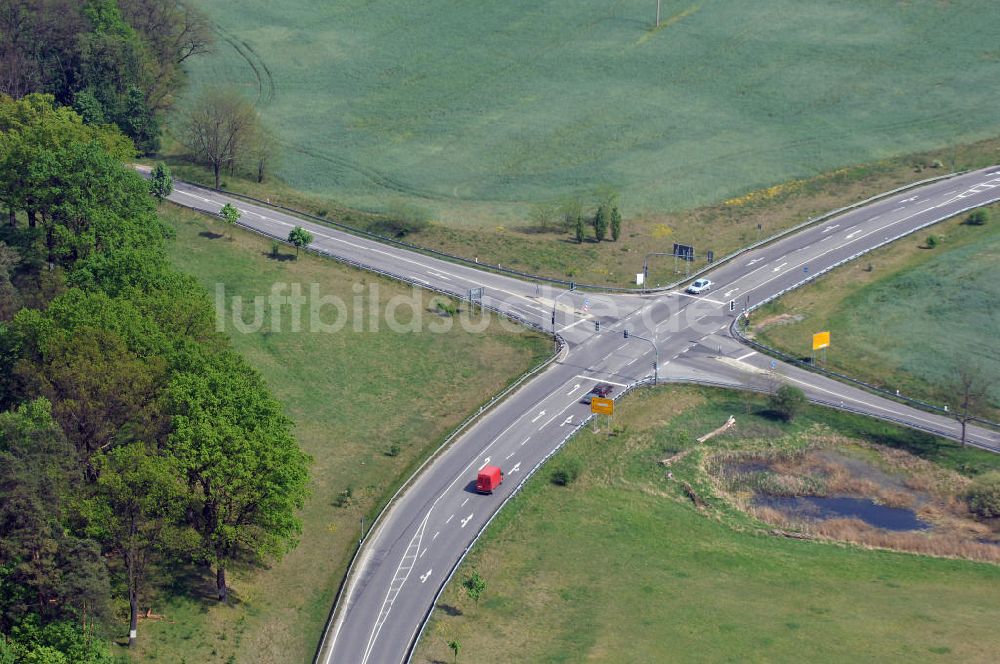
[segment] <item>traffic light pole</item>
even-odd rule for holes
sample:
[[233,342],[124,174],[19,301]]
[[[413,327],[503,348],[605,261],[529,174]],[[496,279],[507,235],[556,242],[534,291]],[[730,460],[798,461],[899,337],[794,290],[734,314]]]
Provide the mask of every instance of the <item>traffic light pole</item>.
[[557,294],[553,299],[553,306],[551,316],[551,321],[553,335],[556,331],[556,324],[557,302],[559,297],[572,293],[575,289],[575,284],[571,284],[571,287],[569,291],[563,291]]
[[628,329],[625,329],[623,335],[625,339],[634,338],[645,341],[651,345],[654,351],[655,357],[653,368],[654,370],[654,385],[658,383],[658,376],[659,354],[657,346],[653,340],[630,332]]

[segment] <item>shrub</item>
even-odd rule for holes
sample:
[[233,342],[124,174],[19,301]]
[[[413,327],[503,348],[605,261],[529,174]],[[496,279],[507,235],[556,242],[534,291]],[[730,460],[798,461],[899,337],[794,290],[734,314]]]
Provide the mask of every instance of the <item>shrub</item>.
[[932,235],[927,237],[926,243],[926,247],[931,249],[935,248],[938,244],[938,240],[936,236]]
[[561,486],[567,486],[577,479],[582,469],[581,464],[578,459],[567,459],[561,461],[553,470],[551,476],[551,482],[556,485]]
[[417,233],[426,229],[430,224],[430,212],[425,209],[407,203],[397,202],[391,205],[388,211],[374,226],[377,231],[397,237],[403,237],[412,233]]
[[977,209],[968,215],[964,223],[971,226],[981,226],[987,223],[989,216],[987,210],[983,209]]
[[799,388],[789,385],[783,385],[770,397],[770,408],[786,421],[792,421],[795,417],[803,408],[806,404],[806,397],[804,392]]
[[971,512],[982,518],[1000,518],[1000,471],[993,471],[980,475],[968,490],[966,494],[966,501]]

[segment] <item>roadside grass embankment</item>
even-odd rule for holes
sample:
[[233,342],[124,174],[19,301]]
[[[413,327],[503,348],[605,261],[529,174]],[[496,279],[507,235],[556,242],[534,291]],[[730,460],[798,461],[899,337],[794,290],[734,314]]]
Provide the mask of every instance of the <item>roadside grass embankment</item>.
[[[562,228],[557,204],[542,206],[548,211],[544,225],[530,219],[530,210],[521,222],[475,228],[433,220],[421,230],[400,237],[414,244],[491,264],[549,277],[597,285],[634,286],[635,273],[641,271],[646,254],[671,251],[673,241],[696,246],[697,259],[687,267],[693,271],[706,265],[706,250],[713,250],[716,259],[812,218],[896,188],[949,172],[952,162],[956,171],[1000,163],[1000,138],[957,147],[861,164],[775,185],[711,205],[671,212],[661,211],[632,215],[625,200],[623,230],[619,241],[594,242],[592,226],[587,225],[585,242],[576,243],[572,229]],[[225,176],[222,188],[380,234],[390,233],[385,222],[392,211],[368,211],[352,208],[337,198],[299,191],[274,176],[259,183],[238,174]],[[213,183],[211,171],[188,162],[181,147],[169,140],[165,159],[178,178],[211,187]],[[653,257],[649,263],[649,285],[666,285],[684,277],[684,266],[667,257]]]
[[[463,654],[517,651],[518,660],[535,662],[800,661],[804,652],[814,662],[869,660],[905,662],[937,659],[991,662],[1000,645],[995,625],[1000,616],[1000,566],[772,535],[773,526],[754,518],[715,490],[715,480],[705,471],[706,458],[717,452],[742,449],[805,449],[818,437],[850,438],[863,446],[878,443],[969,475],[1000,467],[1000,457],[874,420],[811,406],[791,424],[769,418],[762,397],[696,387],[667,387],[632,393],[617,406],[613,434],[583,431],[566,446],[496,518],[445,591],[418,648],[416,662],[451,661],[447,641],[460,641]],[[476,569],[488,585],[478,604],[467,597],[460,583]],[[563,463],[582,469],[570,486],[555,486],[549,475]],[[695,438],[716,428],[733,414],[736,426],[701,445]]]
[[[975,367],[993,381],[984,415],[1000,421],[1000,360],[995,339],[1000,330],[1000,205],[986,207],[992,218],[983,226],[966,225],[967,213],[891,244],[841,267],[761,308],[753,315],[753,333],[761,342],[798,357],[810,358],[812,333],[831,331],[831,348],[817,353],[818,365],[937,405],[955,404],[957,371],[962,365]],[[936,237],[936,247],[929,248],[928,237]]]
[[[261,571],[235,571],[231,576],[234,605],[221,607],[198,582],[179,580],[177,587],[152,598],[153,611],[163,618],[144,623],[137,658],[149,662],[237,662],[275,664],[310,661],[358,535],[362,515],[368,524],[375,510],[464,417],[552,351],[550,339],[528,332],[517,333],[492,324],[484,333],[466,333],[457,322],[449,332],[394,332],[381,319],[378,331],[371,327],[370,311],[380,317],[390,299],[413,294],[407,286],[307,254],[293,260],[294,249],[282,245],[273,257],[270,242],[247,231],[224,228],[221,221],[165,204],[160,213],[177,234],[169,253],[177,268],[197,277],[214,295],[217,283],[224,285],[227,307],[226,328],[235,346],[262,374],[295,423],[295,434],[302,448],[313,457],[311,495],[302,513],[303,533],[299,545],[279,562]],[[317,284],[321,296],[337,297],[347,304],[345,327],[334,334],[310,329],[309,302],[303,307],[302,332],[292,332],[289,309],[283,311],[280,330],[268,304],[260,331],[241,334],[232,323],[233,296],[244,297],[243,322],[254,321],[254,296],[269,297],[273,284],[300,285],[308,298],[311,284]],[[430,293],[417,291],[425,321],[445,322]],[[362,331],[356,331],[353,303],[364,297]],[[332,306],[321,312],[325,324],[335,320]],[[405,306],[398,316],[406,322]]]

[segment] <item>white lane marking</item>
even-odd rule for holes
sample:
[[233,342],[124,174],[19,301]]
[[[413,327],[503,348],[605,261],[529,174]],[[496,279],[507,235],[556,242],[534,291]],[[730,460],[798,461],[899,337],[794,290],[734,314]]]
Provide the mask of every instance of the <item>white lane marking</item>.
[[675,295],[682,296],[698,300],[720,305],[724,303],[714,300],[704,296],[698,296],[680,291],[671,291],[670,294]]
[[464,528],[473,517],[474,515],[475,514],[471,513],[469,515],[461,520],[461,528]]
[[789,263],[785,262],[772,269],[773,272],[777,272],[779,271]]
[[427,273],[435,277],[442,279],[446,281],[450,281],[452,280],[448,277],[444,275],[434,271],[427,269]]
[[737,287],[728,291],[723,294],[724,297],[729,297],[734,293],[740,290],[741,289]]
[[637,357],[635,358],[634,358],[629,362],[624,366],[630,366],[634,363],[640,358]]
[[518,472],[520,468],[520,462],[519,462],[511,469],[510,473],[512,474]]
[[891,212],[897,212],[905,209],[905,206],[901,206],[892,210]]
[[833,225],[827,226],[827,227],[823,229],[821,233],[824,234],[828,233],[834,230],[835,229],[840,227],[840,224],[835,224]]
[[506,456],[505,460],[509,460],[510,458],[514,456],[515,452],[511,452],[510,454]]
[[431,575],[433,570],[428,568],[427,572],[419,577],[422,584],[426,582],[427,580]]
[[629,386],[622,383],[618,383],[613,381],[601,379],[583,375],[576,375],[575,378],[597,382],[604,382],[613,385],[618,386],[624,388]]
[[536,422],[547,413],[543,410],[539,412],[539,413],[536,417],[531,420],[531,424]]
[[419,557],[421,558],[426,554],[427,550],[426,546],[421,552]]
[[816,390],[824,392],[838,397],[843,400],[853,401],[875,409],[882,410],[898,416],[908,417],[912,419],[933,424],[937,426],[942,426],[939,422],[915,416],[909,413],[905,413],[897,411],[855,398],[838,393],[795,378],[791,376],[786,376],[786,378],[792,381]]
[[451,514],[445,522],[445,526],[446,525],[454,518],[454,514]]
[[[560,328],[560,331],[568,330],[586,321],[593,317],[589,314],[587,314],[582,316],[579,320],[569,325]],[[577,315],[576,313],[572,315]]]
[[568,396],[572,394],[578,390],[581,386],[582,385],[578,383],[568,392],[565,394]]
[[759,262],[765,259],[761,258],[754,258],[745,266],[750,267]]
[[916,200],[920,197],[918,196],[912,196],[912,197],[904,199],[899,202],[903,203],[906,203],[911,202]]
[[440,533],[440,531],[436,531],[432,538],[432,541],[436,540]]
[[738,358],[737,357],[737,361],[742,361],[756,354],[756,351],[751,351],[742,356]]
[[846,235],[845,238],[848,240],[852,239],[855,236],[862,232],[863,232],[864,229],[860,229],[852,232]]
[[520,446],[522,446],[526,444],[530,439],[531,438],[530,436],[520,443]]
[[573,415],[569,415],[560,425],[560,427],[562,427],[568,424],[572,423],[573,417]]
[[616,352],[621,350],[627,346],[628,344],[628,342],[626,341],[618,347],[615,351]]
[[461,507],[463,507],[469,502],[470,498],[467,497],[463,502],[461,505]]
[[369,658],[380,631],[385,622],[394,603],[411,572],[417,559],[417,554],[421,546],[424,531],[430,512],[422,521],[410,542],[397,568],[369,638],[362,660],[362,664],[367,664]]
[[483,463],[479,468],[478,470],[482,470],[485,466],[489,464],[491,460],[491,457],[486,457]]

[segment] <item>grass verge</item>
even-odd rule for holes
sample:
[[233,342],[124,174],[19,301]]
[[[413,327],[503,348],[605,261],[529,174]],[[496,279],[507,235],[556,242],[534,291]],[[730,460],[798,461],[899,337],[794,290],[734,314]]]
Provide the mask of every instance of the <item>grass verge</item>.
[[[281,561],[261,571],[237,571],[231,580],[236,599],[234,606],[224,608],[210,599],[210,580],[197,575],[178,584],[176,597],[165,590],[153,604],[162,618],[142,625],[138,656],[141,661],[282,663],[310,661],[359,530],[359,519],[384,501],[419,461],[439,445],[443,437],[471,411],[551,352],[551,341],[537,334],[510,332],[495,324],[479,335],[465,332],[457,325],[445,333],[396,333],[382,324],[376,332],[367,317],[359,332],[351,305],[361,285],[366,313],[383,310],[390,299],[413,295],[406,286],[306,254],[292,261],[292,249],[283,246],[273,258],[269,241],[247,232],[226,229],[216,220],[169,205],[160,210],[177,235],[169,253],[178,268],[197,277],[212,292],[222,283],[230,306],[234,295],[245,298],[244,321],[253,321],[253,296],[269,296],[273,284],[300,284],[308,297],[310,284],[317,284],[321,295],[337,297],[349,304],[345,327],[335,334],[309,331],[309,313],[303,315],[304,332],[290,332],[290,311],[283,309],[281,330],[275,328],[276,318],[268,312],[258,333],[235,332],[231,319],[225,324],[236,348],[261,372],[296,424],[296,435],[303,449],[313,456],[311,496],[302,514],[304,530],[299,546]],[[417,291],[422,313],[440,323],[430,295]],[[323,321],[331,323],[331,309],[327,306]]]
[[[742,445],[808,445],[811,435],[840,435],[890,445],[971,474],[999,466],[999,457],[872,420],[813,407],[791,424],[777,422],[759,414],[762,403],[754,399],[746,415],[746,400],[737,393],[689,387],[670,387],[633,393],[619,406],[615,435],[582,432],[556,458],[553,465],[574,460],[583,471],[569,487],[554,486],[545,467],[495,520],[447,588],[419,647],[416,662],[451,662],[447,641],[459,640],[463,653],[516,653],[517,660],[530,662],[797,661],[808,651],[810,661],[827,662],[867,659],[904,662],[944,657],[966,661],[992,661],[1000,641],[993,627],[999,618],[1000,566],[772,536],[768,527],[717,496],[703,466],[705,453]],[[467,598],[459,583],[475,569],[487,581],[487,590],[478,604]],[[732,413],[736,427],[698,446],[693,439],[718,427]],[[668,469],[660,461],[672,458]]]
[[[986,414],[993,420],[1000,419],[1000,355],[991,341],[1000,329],[1000,205],[987,208],[994,218],[984,226],[964,225],[967,214],[903,239],[837,269],[806,286],[788,294],[755,313],[754,334],[764,343],[800,357],[810,357],[812,333],[830,330],[832,346],[817,358],[824,367],[936,404],[954,403],[955,370],[963,364],[979,366],[986,375],[994,378]],[[937,247],[928,249],[928,236],[937,239]]]

